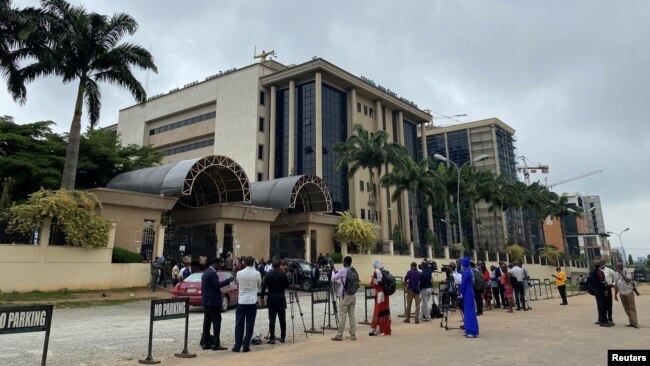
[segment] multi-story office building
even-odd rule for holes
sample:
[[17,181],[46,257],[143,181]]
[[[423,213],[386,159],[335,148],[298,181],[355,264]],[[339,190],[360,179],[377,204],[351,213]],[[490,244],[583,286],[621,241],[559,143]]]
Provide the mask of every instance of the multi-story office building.
[[[362,219],[368,219],[368,171],[360,171],[349,181],[346,169],[334,169],[338,157],[334,150],[335,143],[347,140],[354,124],[360,124],[368,131],[386,130],[393,140],[405,146],[414,156],[417,152],[417,127],[430,121],[431,116],[417,107],[414,103],[369,79],[356,76],[319,57],[302,64],[286,66],[274,61],[266,61],[213,75],[200,82],[193,82],[164,94],[153,96],[146,103],[131,106],[120,111],[117,129],[124,144],[151,144],[165,155],[163,162],[168,163],[211,155],[227,156],[238,163],[252,182],[311,173],[323,178],[331,194],[333,211],[349,210]],[[391,189],[382,189],[377,198],[377,218],[382,229],[380,237],[388,240],[390,224],[398,222],[409,223],[408,200],[405,195],[397,202],[390,202]]]
[[[439,154],[449,159],[460,167],[483,154],[488,155],[487,159],[474,163],[477,169],[487,170],[496,175],[504,175],[516,181],[515,142],[514,129],[495,117],[483,120],[443,127],[427,126],[425,130],[426,138],[425,152],[432,159],[434,154]],[[502,248],[503,244],[510,242],[514,242],[523,237],[521,213],[516,211],[489,210],[489,206],[483,202],[478,202],[477,207],[478,226],[473,229],[468,206],[462,207],[463,226],[464,236],[470,243],[479,243],[484,250],[494,250]],[[449,223],[438,220],[434,224],[443,244],[447,244],[457,241],[457,228]],[[439,219],[444,217],[441,211],[434,215]],[[455,216],[455,210],[451,210],[451,216]]]

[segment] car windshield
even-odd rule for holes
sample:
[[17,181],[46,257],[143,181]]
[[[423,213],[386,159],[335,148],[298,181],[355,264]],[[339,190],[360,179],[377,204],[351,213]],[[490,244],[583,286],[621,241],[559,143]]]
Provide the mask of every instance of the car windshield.
[[299,265],[304,272],[311,272],[312,267],[309,263],[303,262],[298,262]]
[[202,273],[193,273],[195,274],[191,274],[190,276],[183,280],[183,282],[201,282]]

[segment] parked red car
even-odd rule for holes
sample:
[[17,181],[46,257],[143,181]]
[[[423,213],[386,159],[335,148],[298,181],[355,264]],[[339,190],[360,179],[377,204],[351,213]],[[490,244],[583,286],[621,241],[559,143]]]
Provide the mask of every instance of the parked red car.
[[[202,285],[201,278],[203,273],[195,273],[176,285],[172,291],[173,298],[188,298],[191,306],[202,306],[201,289]],[[238,286],[231,282],[230,284],[221,288],[222,300],[222,311],[226,311],[231,306],[237,305],[238,295]],[[219,281],[223,281],[233,276],[231,272],[223,271],[218,271]]]

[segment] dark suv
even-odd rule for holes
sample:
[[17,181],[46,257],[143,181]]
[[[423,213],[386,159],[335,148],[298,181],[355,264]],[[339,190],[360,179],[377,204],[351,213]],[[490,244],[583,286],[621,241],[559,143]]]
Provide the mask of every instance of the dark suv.
[[[297,287],[305,291],[310,291],[312,287],[312,280],[311,276],[313,265],[302,259],[296,259],[284,258],[283,260],[287,265],[287,274],[290,283],[293,287]],[[319,287],[327,283],[327,274],[321,271],[317,284]]]

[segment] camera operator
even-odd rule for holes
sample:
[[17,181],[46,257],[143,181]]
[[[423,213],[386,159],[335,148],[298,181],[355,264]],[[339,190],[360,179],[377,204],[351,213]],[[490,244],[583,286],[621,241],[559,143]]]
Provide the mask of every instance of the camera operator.
[[434,267],[434,263],[429,263],[425,258],[419,266],[421,270],[420,283],[420,287],[421,291],[420,293],[421,301],[420,314],[418,314],[419,320],[427,322],[431,320],[431,308],[429,302],[433,292],[433,283],[432,278]]
[[[450,276],[453,277],[453,294],[458,297],[456,300],[457,304],[452,303],[452,308],[455,304],[463,315],[462,297],[462,293],[461,295],[457,290],[462,282],[462,275],[456,271],[456,263],[453,261],[449,263],[449,268]],[[452,288],[450,285],[450,291]],[[453,297],[451,301],[454,301]],[[450,283],[451,286],[451,280]]]

